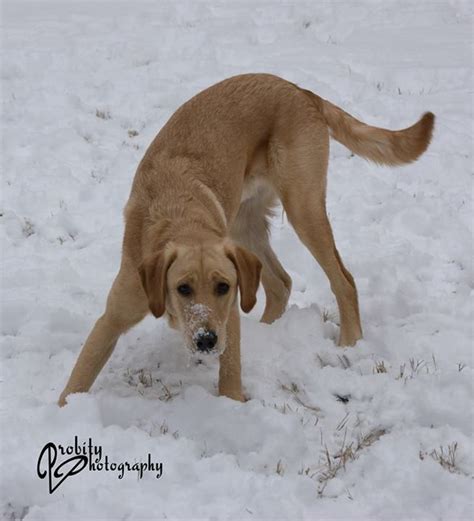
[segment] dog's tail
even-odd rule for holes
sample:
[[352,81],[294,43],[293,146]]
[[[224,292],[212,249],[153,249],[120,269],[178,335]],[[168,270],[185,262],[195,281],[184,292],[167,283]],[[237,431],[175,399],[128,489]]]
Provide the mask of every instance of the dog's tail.
[[396,131],[370,126],[358,120],[340,108],[312,93],[305,91],[314,97],[327,123],[332,137],[348,148],[355,154],[379,164],[388,165],[400,165],[412,162],[418,159],[421,154],[425,152],[431,140],[435,117],[433,113],[429,112],[425,113],[417,123],[405,129]]

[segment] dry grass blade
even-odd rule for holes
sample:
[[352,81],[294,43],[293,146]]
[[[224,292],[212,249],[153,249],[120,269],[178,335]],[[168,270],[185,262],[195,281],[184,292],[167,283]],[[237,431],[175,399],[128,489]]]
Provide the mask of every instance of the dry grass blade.
[[387,373],[387,371],[384,361],[378,361],[375,363],[374,372],[379,374],[383,373]]
[[320,412],[321,410],[319,407],[307,404],[298,395],[300,391],[296,384],[292,383],[288,386],[280,382],[280,385],[282,389],[290,393],[298,404],[309,410],[316,412]]
[[180,393],[175,393],[173,394],[165,384],[159,379],[157,379],[157,382],[160,383],[163,389],[164,393],[164,394],[158,397],[162,401],[168,401],[179,394]]
[[364,448],[368,447],[380,439],[380,437],[386,434],[386,430],[382,428],[376,429],[372,431],[358,440],[358,444],[356,448],[356,452]]
[[415,360],[414,358],[410,358],[409,361],[412,374],[412,377],[420,371],[426,364],[427,363],[423,360]]
[[[317,493],[321,496],[329,481],[335,477],[341,469],[345,470],[348,462],[356,459],[362,450],[368,447],[378,440],[387,432],[384,429],[380,428],[374,430],[367,434],[359,438],[355,447],[353,442],[347,445],[346,440],[347,429],[345,432],[341,447],[332,457],[325,444],[325,463],[322,467],[319,472],[318,480],[321,485]],[[340,424],[346,420],[345,417]]]
[[281,476],[285,475],[284,474],[284,467],[281,460],[279,460],[277,464],[276,471],[277,474]]
[[337,431],[339,431],[341,430],[346,426],[349,419],[349,413],[346,413],[346,414],[342,420],[340,422],[336,428]]
[[345,369],[347,369],[351,367],[351,363],[348,357],[345,354],[341,356],[338,356],[339,362],[340,360],[341,366]]

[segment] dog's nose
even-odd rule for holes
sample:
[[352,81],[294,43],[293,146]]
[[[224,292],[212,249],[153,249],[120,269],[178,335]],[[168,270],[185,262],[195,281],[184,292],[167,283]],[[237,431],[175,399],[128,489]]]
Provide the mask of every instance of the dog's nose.
[[208,352],[213,349],[217,342],[217,334],[213,331],[206,331],[199,334],[196,338],[196,345],[198,350],[202,352]]

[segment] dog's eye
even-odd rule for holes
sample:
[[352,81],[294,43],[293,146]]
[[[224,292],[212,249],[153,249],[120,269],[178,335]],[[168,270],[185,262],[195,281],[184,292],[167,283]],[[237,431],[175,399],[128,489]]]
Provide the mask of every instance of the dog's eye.
[[219,295],[223,295],[227,294],[230,288],[230,287],[227,283],[221,282],[217,284],[216,289],[216,293]]
[[191,287],[187,284],[181,284],[181,285],[177,287],[177,292],[184,296],[188,296],[191,295],[192,291]]

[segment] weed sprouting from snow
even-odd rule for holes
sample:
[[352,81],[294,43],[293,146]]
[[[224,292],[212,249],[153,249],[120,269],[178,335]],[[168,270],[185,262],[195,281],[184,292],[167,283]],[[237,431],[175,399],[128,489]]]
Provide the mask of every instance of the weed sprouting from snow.
[[280,385],[283,390],[289,392],[297,403],[307,409],[316,412],[320,412],[321,410],[318,406],[310,405],[301,399],[300,395],[300,390],[297,385],[297,384],[293,382],[288,386],[280,382]]
[[460,362],[457,364],[458,370],[458,372],[462,372],[462,371],[466,366],[467,365],[462,362]]
[[168,433],[169,429],[168,425],[167,425],[166,421],[163,421],[160,427],[160,432],[162,435],[166,435]]
[[298,475],[303,475],[307,476],[311,479],[313,478],[315,474],[314,472],[310,474],[311,470],[312,470],[311,467],[305,467],[304,464],[298,472]]
[[451,473],[455,473],[459,474],[463,473],[458,467],[456,459],[458,446],[458,442],[454,442],[445,447],[440,445],[439,449],[435,449],[428,453],[428,452],[420,450],[419,455],[420,459],[423,460],[429,455],[430,457],[441,465],[441,467]]
[[170,400],[174,397],[178,395],[180,393],[172,393],[168,387],[159,379],[157,379],[157,383],[159,383],[162,387],[164,394],[159,397],[160,400],[166,402]]
[[438,364],[436,359],[434,355],[432,355],[432,363],[426,361],[421,359],[410,358],[408,366],[409,372],[407,372],[407,364],[404,363],[400,365],[398,374],[395,379],[397,379],[406,381],[414,378],[418,375],[420,375],[423,369],[425,374],[434,374],[438,373]]
[[100,119],[107,120],[111,119],[111,115],[109,111],[96,109],[96,114],[95,112],[96,117]]
[[[127,384],[133,387],[136,387],[139,394],[144,395],[146,389],[154,387],[154,383],[158,383],[161,387],[161,393],[156,397],[161,401],[167,402],[179,394],[179,392],[172,392],[168,386],[159,378],[154,378],[150,370],[142,369],[133,371],[128,368],[123,375]],[[178,386],[182,386],[181,381]],[[176,387],[175,383],[174,387]]]
[[274,403],[273,406],[274,409],[278,411],[282,414],[287,414],[287,411],[293,412],[293,410],[286,402],[280,405],[281,404],[278,404]]
[[299,391],[298,385],[294,382],[291,382],[290,386],[291,392],[296,393],[300,392]]
[[325,448],[325,463],[319,472],[318,479],[320,485],[318,489],[318,495],[322,496],[327,485],[330,480],[336,477],[337,473],[343,468],[345,471],[345,466],[348,459],[353,459],[354,454],[351,448],[345,446],[345,438],[341,449],[335,456],[331,456],[326,445]]
[[401,363],[399,371],[399,375],[395,378],[398,379],[403,379],[405,374],[406,365]]
[[410,368],[412,373],[412,377],[417,374],[419,373],[419,372],[426,364],[424,360],[415,360],[414,358],[410,358],[409,360]]
[[352,442],[348,444],[346,442],[347,429],[345,430],[344,435],[340,449],[332,455],[325,444],[324,449],[323,465],[318,470],[317,474],[320,485],[318,489],[318,495],[322,496],[329,481],[336,477],[341,470],[345,470],[348,462],[353,461],[359,457],[361,451],[369,447],[383,436],[387,432],[382,428],[377,428],[365,435],[359,436],[356,444]]
[[131,374],[130,368],[127,368],[124,373],[123,375],[125,379],[127,384],[131,386],[134,385],[134,381],[132,373]]
[[385,365],[384,361],[377,361],[375,364],[373,372],[378,374],[383,373],[387,373],[387,369]]
[[329,321],[331,322],[335,322],[336,320],[336,318],[333,312],[332,312],[327,309],[323,309],[321,316],[323,322],[325,323]]
[[138,381],[144,388],[152,387],[153,383],[152,376],[150,371],[145,371],[145,369],[141,369],[138,374]]
[[343,369],[347,369],[351,367],[351,362],[348,357],[344,354],[342,356],[338,356],[338,358],[340,362]]
[[380,437],[386,434],[386,430],[382,428],[378,428],[361,437],[359,437],[357,446],[355,451],[360,451],[361,449],[366,448],[372,445],[372,444],[380,439]]

